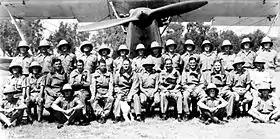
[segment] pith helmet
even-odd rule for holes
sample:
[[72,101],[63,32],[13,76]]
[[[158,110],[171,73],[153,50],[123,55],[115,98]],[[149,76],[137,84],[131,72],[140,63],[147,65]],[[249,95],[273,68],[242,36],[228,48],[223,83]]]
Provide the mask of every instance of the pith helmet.
[[212,51],[214,46],[213,45],[209,40],[204,40],[201,46],[203,52],[204,50],[204,48],[207,43],[210,47],[210,51]]
[[33,61],[30,66],[29,69],[29,73],[32,73],[32,69],[34,68],[38,68],[40,73],[42,71],[42,67],[37,61]]
[[265,36],[262,40],[261,45],[263,46],[264,43],[270,43],[271,47],[273,44],[273,43],[271,39],[267,36]]
[[22,41],[24,40],[20,41],[18,46],[17,49],[21,48],[22,47],[26,47],[28,50],[30,48],[26,41]]
[[170,39],[169,38],[166,42],[166,47],[168,47],[172,45],[175,46],[175,50],[177,47],[177,45],[174,40]]
[[144,45],[140,43],[140,45],[139,43],[136,47],[136,50],[140,50],[143,49],[141,50],[145,49],[145,46]]
[[209,91],[212,89],[214,89],[217,97],[217,94],[218,96],[219,91],[215,84],[211,83],[210,84],[209,83],[205,91],[209,96]]
[[270,84],[266,83],[262,83],[258,89],[258,91],[267,90],[269,90],[271,93],[272,91]]
[[162,48],[162,47],[157,41],[153,41],[151,44],[151,49],[156,48]]
[[125,45],[120,45],[118,49],[118,53],[120,53],[120,51],[124,50],[122,51],[126,51],[127,55],[129,52],[129,50],[127,46]]
[[85,46],[89,46],[90,48],[89,52],[90,51],[92,51],[93,47],[92,43],[90,41],[86,41],[82,42],[82,44],[80,46],[80,51],[83,52],[85,51],[83,51]]
[[266,63],[262,57],[258,56],[257,56],[254,61],[253,64],[257,64],[257,63],[261,64],[265,64]]
[[190,39],[189,39],[185,41],[184,46],[192,46],[192,50],[196,49],[195,48],[195,45],[193,41]]
[[50,48],[51,46],[49,42],[50,41],[45,40],[41,40],[38,48],[40,49],[41,47],[45,47]]
[[69,46],[67,47],[70,48],[70,44],[65,40],[61,40],[58,45],[58,50],[61,50],[61,46],[65,45]]
[[244,60],[240,57],[236,57],[234,60],[233,65],[234,68],[236,64],[240,64],[244,65],[245,64]]
[[148,58],[144,59],[142,67],[143,66],[144,67],[150,65],[154,67],[155,65],[152,59],[153,58],[147,57]]
[[241,44],[241,48],[244,49],[244,45],[245,43],[249,43],[250,44],[250,48],[254,46],[253,45],[252,41],[248,38],[243,38]]
[[228,46],[228,48],[229,46],[231,51],[233,48],[233,46],[229,40],[224,40],[222,44],[221,49],[224,50],[224,47]]
[[111,50],[106,44],[102,44],[99,49],[98,52],[101,56],[101,52],[102,50],[106,50],[108,55],[109,53],[110,55]]
[[65,84],[62,89],[62,91],[72,90],[72,86],[69,84]]
[[20,63],[21,62],[12,62],[9,66],[9,70],[12,74],[12,69],[17,67],[20,68],[21,72],[22,71],[22,67]]

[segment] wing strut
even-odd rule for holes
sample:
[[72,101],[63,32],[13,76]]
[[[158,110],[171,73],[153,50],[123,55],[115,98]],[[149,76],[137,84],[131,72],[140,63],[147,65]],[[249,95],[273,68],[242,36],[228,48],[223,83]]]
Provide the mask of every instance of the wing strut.
[[277,20],[278,20],[280,12],[280,0],[278,3],[279,8],[278,6],[278,12],[276,16],[270,26],[267,33],[266,32],[266,36],[270,33],[271,29],[274,25]]

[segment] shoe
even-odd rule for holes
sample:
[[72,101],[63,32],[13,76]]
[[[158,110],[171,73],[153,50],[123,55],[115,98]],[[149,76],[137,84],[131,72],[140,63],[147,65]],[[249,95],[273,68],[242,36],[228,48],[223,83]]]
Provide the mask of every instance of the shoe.
[[205,125],[209,125],[211,122],[211,120],[209,119],[204,122]]
[[99,123],[104,124],[106,123],[106,119],[103,117],[101,117],[99,121]]
[[120,121],[120,117],[116,117],[114,121],[112,122],[115,124],[119,122]]
[[182,122],[181,114],[179,114],[177,118],[178,122]]
[[57,129],[59,129],[63,127],[65,125],[63,124],[58,124],[57,127]]
[[139,115],[138,114],[135,120],[139,122],[141,121],[141,116]]
[[167,120],[167,118],[166,114],[162,114],[162,118],[160,119],[164,120]]

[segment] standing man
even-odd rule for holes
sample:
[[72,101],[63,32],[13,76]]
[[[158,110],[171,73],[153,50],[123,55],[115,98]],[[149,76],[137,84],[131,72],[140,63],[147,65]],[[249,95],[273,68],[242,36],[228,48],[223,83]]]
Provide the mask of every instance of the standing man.
[[70,52],[71,47],[69,43],[65,40],[61,40],[58,45],[58,49],[60,53],[58,57],[61,61],[62,62],[62,66],[64,70],[67,73],[68,77],[71,72],[71,71],[75,69],[76,57],[73,53]]
[[28,52],[29,48],[30,48],[26,41],[20,41],[18,46],[17,49],[19,52],[19,54],[12,60],[12,64],[14,62],[19,63],[20,63],[20,64],[22,68],[22,75],[26,76],[26,78],[29,74],[29,71],[28,70],[30,65],[33,60],[34,62],[34,60],[30,54]]
[[255,52],[251,50],[254,46],[253,47],[253,42],[248,38],[244,38],[244,40],[243,38],[240,46],[241,50],[239,52],[236,57],[239,57],[244,60],[245,63],[243,67],[246,68],[252,68],[253,66],[253,62],[256,56],[256,53]]
[[126,45],[120,45],[117,52],[118,53],[118,57],[113,61],[114,70],[113,68],[114,72],[112,73],[116,73],[121,67],[124,59],[128,59],[129,50]]
[[229,40],[224,40],[221,47],[222,53],[221,51],[218,55],[218,59],[222,61],[222,65],[225,67],[223,67],[226,72],[230,72],[234,69],[232,65],[236,56],[236,54],[231,50],[233,50],[233,46]]
[[52,65],[52,60],[54,59],[54,55],[51,55],[48,51],[51,47],[50,43],[46,40],[41,40],[40,43],[39,48],[38,46],[39,52],[39,53],[35,58],[38,63],[42,66],[42,72],[45,76],[46,75],[51,72],[52,68],[51,63]]
[[111,111],[114,99],[113,96],[113,77],[112,73],[107,70],[106,65],[106,61],[102,59],[99,62],[99,67],[92,75],[92,83],[90,87],[90,88],[92,95],[90,101],[98,122],[102,124],[106,123],[106,122]]
[[158,42],[154,41],[151,44],[151,51],[152,51],[151,55],[148,56],[149,58],[150,56],[153,61],[155,65],[154,69],[155,69],[157,73],[160,73],[163,68],[163,64],[162,51],[162,47]]
[[105,60],[106,64],[106,68],[109,72],[113,73],[113,57],[112,59],[109,55],[111,51],[111,50],[106,44],[102,44],[99,49],[98,52],[100,56],[99,58],[98,56],[98,61],[102,60],[101,59]]
[[174,40],[170,39],[169,38],[166,42],[166,54],[165,52],[162,56],[164,61],[167,59],[172,59],[172,61],[173,65],[172,65],[176,70],[181,71],[181,66],[182,62],[180,54],[175,52],[175,51],[177,47],[177,45]]
[[201,46],[202,52],[200,55],[200,58],[201,70],[203,73],[208,72],[210,72],[212,68],[214,60],[217,58],[217,53],[214,51],[214,47],[212,43],[208,40],[204,40]]
[[83,53],[82,57],[79,59],[82,59],[84,63],[84,68],[90,72],[90,73],[94,73],[97,66],[97,55],[92,53],[93,47],[92,43],[88,41],[84,41],[84,43],[83,41],[80,47],[81,52]]
[[190,57],[194,57],[198,60],[196,61],[200,61],[199,59],[199,55],[194,53],[195,47],[195,46],[194,42],[190,39],[188,39],[187,41],[186,39],[184,46],[185,52],[182,56],[181,54],[181,58],[183,63],[182,66],[183,64],[183,70],[188,69],[189,67],[189,59]]
[[142,67],[144,59],[146,58],[145,53],[145,46],[142,44],[138,44],[136,47],[136,51],[137,55],[133,60],[132,62],[133,70],[137,72],[138,73],[140,73],[143,69],[143,65]]
[[173,66],[172,59],[167,58],[165,61],[165,68],[160,74],[160,86],[161,94],[160,92],[161,100],[160,102],[161,104],[162,119],[164,120],[167,120],[166,112],[168,109],[168,104],[171,98],[175,100],[177,105],[176,104],[177,109],[178,117],[177,115],[178,122],[181,122],[182,118],[182,101],[183,97],[180,90],[181,76],[179,72]]

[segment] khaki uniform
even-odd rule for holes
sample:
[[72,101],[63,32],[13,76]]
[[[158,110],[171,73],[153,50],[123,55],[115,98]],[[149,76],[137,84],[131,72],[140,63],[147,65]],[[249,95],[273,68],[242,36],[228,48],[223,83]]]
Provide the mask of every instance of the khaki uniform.
[[42,66],[42,73],[45,73],[46,74],[52,71],[52,60],[56,57],[53,55],[48,54],[50,55],[44,55],[40,53],[40,54],[35,57],[36,61]]
[[198,54],[195,54],[187,52],[182,55],[181,56],[183,68],[183,70],[190,68],[189,67],[188,63],[189,65],[189,58],[192,57],[196,58],[199,63],[200,59]]
[[159,79],[160,85],[161,105],[161,111],[164,115],[168,109],[169,98],[170,99],[175,99],[177,105],[177,110],[178,114],[182,114],[182,101],[183,97],[180,90],[181,76],[179,72],[179,71],[174,68],[173,69],[169,74],[166,70],[163,70],[160,74],[160,81]]
[[[194,99],[197,101],[205,97],[206,95],[203,89],[205,86],[204,78],[202,73],[197,70],[194,70],[194,71],[190,69],[191,70],[184,70],[182,74],[182,80],[183,96],[184,100],[183,101],[184,111],[186,114],[190,114],[190,105],[192,101],[190,100]],[[193,108],[198,104],[192,104]]]
[[124,108],[127,108],[127,102],[130,102],[132,98],[132,105],[136,114],[137,115],[141,114],[141,106],[139,94],[138,95],[139,89],[139,78],[137,73],[132,71],[131,73],[125,73],[121,74],[119,70],[114,77],[114,89],[116,97],[116,99],[114,105],[114,110],[113,110],[115,117],[119,117],[121,113],[121,111],[124,113],[128,113],[129,110],[124,112]]
[[114,73],[120,70],[121,67],[124,59],[121,57],[117,57],[113,62],[113,68],[114,72],[112,73]]
[[256,54],[259,58],[260,56],[262,60],[263,59],[266,63],[265,64],[265,68],[268,69],[275,69],[277,65],[277,52],[274,50],[269,50],[259,49],[259,50]]
[[95,96],[95,98],[91,105],[94,111],[96,116],[101,116],[108,117],[111,111],[114,99],[113,96],[113,76],[111,72],[102,73],[100,70],[95,70],[97,71],[93,74],[92,75],[92,80],[91,91],[93,96]]
[[83,60],[84,64],[84,69],[88,70],[90,73],[94,73],[97,66],[97,62],[98,58],[97,60],[97,55],[92,53],[89,55],[83,54],[80,59]]
[[14,58],[13,59],[11,63],[20,63],[20,64],[22,68],[22,74],[26,76],[30,75],[29,74],[29,70],[28,70],[32,61],[36,61],[35,60],[32,56],[28,54],[24,56],[21,54],[18,55]]
[[62,63],[62,67],[63,67],[65,72],[68,74],[70,74],[73,69],[74,71],[75,67],[76,57],[75,55],[71,53],[66,53],[68,54],[61,54],[57,57],[60,59],[61,59]]
[[180,71],[182,63],[182,60],[180,54],[176,53],[172,54],[167,52],[168,53],[164,53],[162,56],[163,60],[164,61],[169,58],[170,59],[172,59],[173,67],[179,71]]
[[222,52],[218,54],[218,59],[219,59],[221,60],[225,70],[228,71],[230,71],[234,69],[233,64],[234,60],[236,56],[236,54],[232,53],[234,54],[227,54],[223,52]]
[[217,57],[217,53],[214,51],[210,53],[209,54],[205,52],[201,53],[200,56],[201,71],[204,72],[211,71],[211,68],[212,70],[214,59],[215,61]]
[[144,69],[142,65],[143,65],[143,61],[145,58],[146,57],[142,57],[139,56],[135,57],[132,61],[132,67],[135,72],[139,73]]
[[157,72],[159,73],[159,71],[160,73],[163,68],[163,65],[164,61],[162,57],[155,57],[151,55],[150,55],[146,58],[148,58],[152,59],[155,65],[154,68],[156,71]]
[[62,86],[68,82],[67,75],[65,72],[63,73],[50,73],[46,76],[45,93],[45,108],[50,108],[53,102],[57,97],[62,95],[60,91],[61,91]]
[[258,96],[259,92],[258,91],[259,87],[263,85],[264,84],[268,84],[272,85],[273,76],[267,71],[266,70],[262,71],[255,70],[251,70],[250,74],[251,82],[252,87],[251,90],[253,97],[254,97]]
[[110,72],[112,73],[113,71],[114,66],[113,65],[113,61],[114,61],[111,57],[107,56],[108,57],[98,57],[98,61],[102,60],[101,59],[101,58],[105,60],[106,64],[106,69]]
[[244,50],[240,50],[236,57],[240,57],[245,62],[244,67],[249,67],[249,68],[253,67],[253,63],[256,56],[256,53],[250,50],[247,52]]
[[7,92],[8,91],[6,90],[11,88],[15,91],[19,93],[22,93],[23,85],[26,77],[24,76],[22,76],[16,77],[12,75],[12,76],[9,77],[4,85],[4,87],[3,92]]

